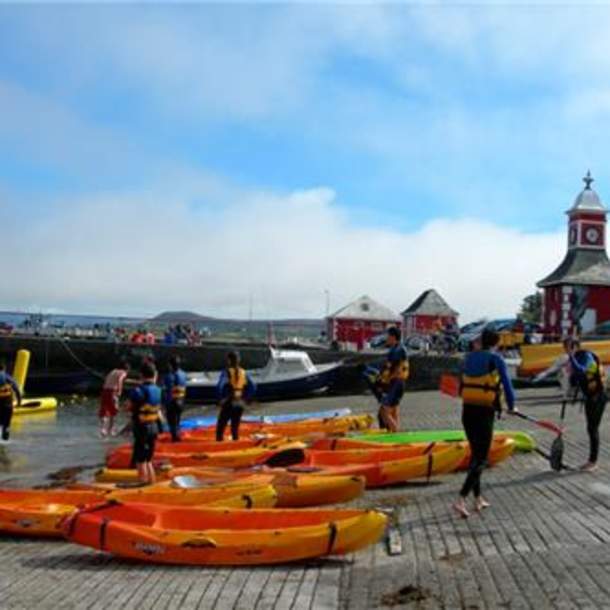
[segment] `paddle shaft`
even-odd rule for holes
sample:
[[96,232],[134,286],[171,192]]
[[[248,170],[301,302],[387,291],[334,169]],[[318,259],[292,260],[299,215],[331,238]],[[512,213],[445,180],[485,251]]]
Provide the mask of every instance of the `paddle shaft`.
[[561,427],[547,420],[540,420],[531,416],[530,416],[516,410],[513,414],[532,423],[555,433],[560,436],[563,432]]

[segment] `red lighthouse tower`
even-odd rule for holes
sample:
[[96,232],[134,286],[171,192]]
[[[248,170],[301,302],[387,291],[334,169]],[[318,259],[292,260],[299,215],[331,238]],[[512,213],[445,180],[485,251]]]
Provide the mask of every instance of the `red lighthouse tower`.
[[568,219],[568,251],[563,261],[556,270],[536,285],[544,289],[543,310],[543,323],[547,334],[563,336],[592,330],[599,323],[610,320],[610,262],[606,253],[606,218],[608,211],[602,203],[598,195],[591,187],[593,180],[589,171],[584,179],[585,187],[577,197],[572,208],[567,211]]

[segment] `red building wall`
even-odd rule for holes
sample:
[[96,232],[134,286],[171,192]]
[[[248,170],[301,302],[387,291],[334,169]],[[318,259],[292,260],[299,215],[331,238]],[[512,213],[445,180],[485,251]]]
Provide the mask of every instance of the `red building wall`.
[[562,298],[561,286],[552,286],[544,289],[544,302],[543,325],[545,334],[562,336],[561,326],[562,314],[561,308]]
[[[543,323],[545,334],[561,337],[572,332],[573,328],[573,321],[570,311],[570,318],[572,325],[566,330],[561,323],[563,318],[564,294],[562,290],[562,286],[551,286],[544,289],[544,314]],[[586,307],[596,311],[596,324],[610,320],[610,287],[606,286],[589,286]]]
[[593,286],[589,288],[588,305],[591,308],[595,309],[597,313],[597,324],[610,320],[610,287],[606,286]]
[[437,331],[439,319],[443,327],[448,324],[457,324],[457,316],[438,316],[414,314],[405,316],[404,322],[405,326],[405,332],[406,336],[417,334],[430,334]]
[[400,330],[402,325],[399,321],[380,321],[341,319],[330,319],[328,322],[328,335],[331,341],[345,342],[354,343],[359,351],[362,349],[365,343],[373,337],[382,333],[392,326],[397,326]]

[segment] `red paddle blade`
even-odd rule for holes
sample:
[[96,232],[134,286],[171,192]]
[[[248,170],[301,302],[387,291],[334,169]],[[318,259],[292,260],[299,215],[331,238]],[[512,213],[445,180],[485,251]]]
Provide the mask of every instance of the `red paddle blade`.
[[547,429],[559,435],[563,434],[563,429],[559,426],[552,422],[547,420],[537,420],[537,425],[538,425],[543,428]]
[[440,381],[440,392],[448,396],[455,398],[459,397],[460,393],[460,382],[459,378],[453,375],[447,374],[442,374]]

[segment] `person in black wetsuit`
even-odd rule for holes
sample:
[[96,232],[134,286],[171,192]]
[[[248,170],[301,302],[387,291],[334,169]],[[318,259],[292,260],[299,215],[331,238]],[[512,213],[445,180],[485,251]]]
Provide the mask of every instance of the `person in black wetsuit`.
[[13,414],[13,406],[16,399],[18,405],[21,404],[22,395],[19,386],[12,377],[6,371],[6,363],[0,360],[0,427],[2,430],[2,440],[8,441],[10,436],[10,427]]
[[607,395],[605,385],[605,370],[598,356],[594,353],[588,350],[581,349],[577,341],[571,339],[571,343],[566,342],[565,347],[569,357],[570,366],[572,371],[571,382],[581,390],[584,398],[584,406],[588,433],[590,444],[589,459],[580,469],[586,472],[592,472],[596,470],[599,451],[600,440],[599,429],[607,401]]
[[373,367],[366,367],[364,374],[365,380],[379,404],[377,417],[380,429],[386,429],[391,432],[396,432],[399,428],[399,406],[404,393],[405,384],[409,376],[409,363],[406,350],[401,340],[400,330],[396,327],[390,327],[387,331],[387,343],[388,351],[385,362],[380,370]]
[[165,413],[167,422],[173,443],[180,440],[179,430],[186,392],[187,376],[180,366],[180,358],[177,356],[171,356],[169,363],[169,372],[165,375],[163,385],[163,390]]
[[218,416],[216,428],[216,441],[223,441],[226,426],[230,421],[232,440],[239,440],[239,427],[244,409],[244,402],[249,402],[254,396],[256,389],[255,385],[244,369],[239,366],[239,357],[237,352],[228,352],[227,357],[227,365],[220,375],[217,386],[217,393],[220,409]]
[[139,478],[142,483],[154,483],[156,478],[153,463],[156,439],[159,431],[159,423],[161,416],[161,407],[162,397],[161,388],[156,385],[157,373],[155,368],[149,361],[145,361],[140,368],[141,382],[130,394],[126,407],[131,411],[133,427],[133,455],[132,460],[138,471]]
[[471,452],[471,458],[467,474],[458,499],[453,508],[462,517],[466,518],[470,515],[465,502],[468,495],[472,492],[475,498],[475,510],[480,511],[490,505],[481,495],[481,474],[486,465],[493,438],[494,419],[502,409],[502,393],[506,401],[509,413],[515,413],[515,395],[503,358],[492,350],[499,343],[499,334],[486,328],[480,337],[474,343],[474,351],[468,353],[464,361],[461,388],[463,406],[462,421]]

